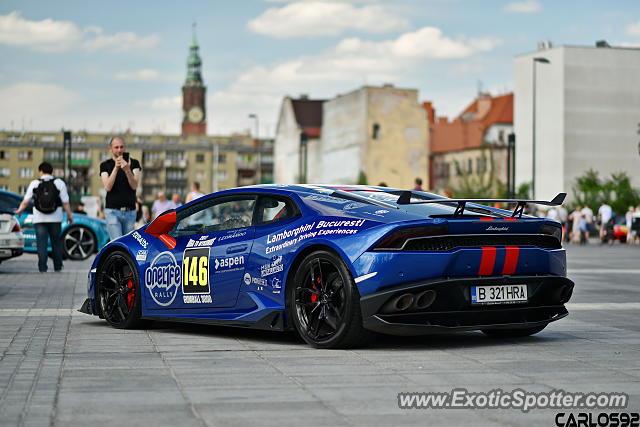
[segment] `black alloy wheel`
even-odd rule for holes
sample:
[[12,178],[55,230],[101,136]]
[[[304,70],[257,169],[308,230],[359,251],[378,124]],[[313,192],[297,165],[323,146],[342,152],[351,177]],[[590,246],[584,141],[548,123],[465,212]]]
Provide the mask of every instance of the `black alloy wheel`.
[[516,329],[486,329],[481,331],[485,334],[490,337],[497,338],[514,338],[525,337],[536,334],[542,331],[547,325],[545,325],[536,327]]
[[134,263],[128,256],[120,252],[114,252],[109,255],[99,270],[97,278],[97,293],[99,308],[106,321],[113,327],[125,329],[129,329],[142,326],[141,315],[141,298],[138,273]]
[[341,259],[331,252],[320,250],[310,254],[302,261],[294,277],[292,285],[287,287],[289,312],[296,330],[305,341],[316,348],[347,348],[363,344],[369,337],[362,325],[362,318],[359,301],[360,297],[356,286],[350,273]]
[[83,260],[87,258],[95,252],[97,244],[95,234],[85,227],[79,226],[72,226],[65,230],[62,237],[63,249],[63,254],[67,259],[78,260]]

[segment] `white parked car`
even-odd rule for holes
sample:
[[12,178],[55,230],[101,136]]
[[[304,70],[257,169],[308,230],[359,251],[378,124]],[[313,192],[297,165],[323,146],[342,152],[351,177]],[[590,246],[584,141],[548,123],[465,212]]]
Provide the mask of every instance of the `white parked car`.
[[18,220],[12,213],[5,211],[0,211],[0,262],[10,258],[16,257],[23,254],[24,249],[24,237]]

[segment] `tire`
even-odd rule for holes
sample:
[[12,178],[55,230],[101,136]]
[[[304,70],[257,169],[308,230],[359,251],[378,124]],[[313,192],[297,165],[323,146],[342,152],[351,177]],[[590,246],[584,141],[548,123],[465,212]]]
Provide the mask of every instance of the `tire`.
[[87,228],[82,226],[71,226],[65,230],[62,236],[63,255],[66,259],[77,260],[83,260],[89,257],[95,252],[97,245],[97,240],[93,232]]
[[303,259],[294,275],[292,283],[287,286],[287,307],[293,324],[297,332],[310,345],[317,348],[349,348],[364,344],[371,335],[363,328],[360,306],[360,296],[352,276],[340,257],[326,250],[319,250],[310,254]]
[[548,325],[538,326],[539,327],[516,329],[486,329],[482,331],[485,335],[496,338],[515,338],[524,337],[536,334],[542,331]]
[[136,266],[129,256],[121,252],[111,252],[100,268],[96,280],[96,292],[98,309],[107,322],[112,326],[119,329],[135,329],[143,326],[147,323],[141,320],[141,304],[140,281]]

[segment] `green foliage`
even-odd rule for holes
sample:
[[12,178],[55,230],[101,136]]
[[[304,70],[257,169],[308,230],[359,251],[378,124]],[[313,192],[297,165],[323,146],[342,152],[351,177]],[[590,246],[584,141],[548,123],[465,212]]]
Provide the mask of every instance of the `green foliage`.
[[531,189],[532,185],[531,182],[525,182],[527,183],[523,183],[517,188],[515,196],[516,199],[530,199]]
[[360,171],[359,174],[357,184],[360,185],[368,185],[367,183],[367,179],[366,174],[362,171]]
[[590,169],[581,176],[576,179],[572,189],[574,194],[575,204],[582,206],[587,205],[595,212],[603,201],[607,202],[617,214],[624,214],[627,210],[629,206],[637,206],[640,202],[640,192],[632,187],[630,179],[626,172],[612,173],[610,178],[605,179],[601,179],[597,171]]

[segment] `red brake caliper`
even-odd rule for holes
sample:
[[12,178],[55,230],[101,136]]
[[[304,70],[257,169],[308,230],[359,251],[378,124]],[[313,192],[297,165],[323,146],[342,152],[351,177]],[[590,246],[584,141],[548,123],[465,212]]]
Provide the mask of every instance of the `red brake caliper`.
[[[316,303],[318,299],[318,294],[312,293],[311,296],[311,301],[312,303]],[[315,284],[312,284],[312,289],[316,291],[318,290],[318,289]],[[317,283],[320,284],[320,277],[316,278]]]
[[129,310],[131,310],[133,306],[135,298],[135,294],[133,280],[129,279],[127,283],[127,287],[131,290],[127,293],[127,305]]

